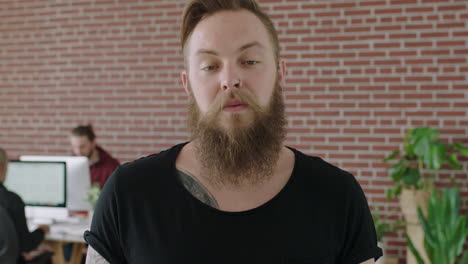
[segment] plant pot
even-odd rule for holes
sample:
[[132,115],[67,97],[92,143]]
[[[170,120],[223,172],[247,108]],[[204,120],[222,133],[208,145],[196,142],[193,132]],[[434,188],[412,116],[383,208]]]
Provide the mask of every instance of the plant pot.
[[379,241],[378,244],[378,248],[379,246],[382,250],[383,254],[383,256],[379,258],[375,264],[384,264],[386,263],[385,258],[385,246],[383,242]]
[[[400,198],[400,204],[403,215],[407,224],[406,230],[413,243],[415,247],[418,251],[423,259],[425,263],[429,263],[427,255],[425,251],[424,244],[424,233],[419,221],[417,210],[419,206],[422,210],[424,215],[427,216],[427,211],[428,201],[430,196],[430,192],[421,190],[403,189]],[[417,261],[408,246],[407,249],[407,264],[417,264]]]

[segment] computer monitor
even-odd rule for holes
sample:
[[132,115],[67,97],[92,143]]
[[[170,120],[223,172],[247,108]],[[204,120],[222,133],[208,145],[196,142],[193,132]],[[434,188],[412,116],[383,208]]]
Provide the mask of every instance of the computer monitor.
[[37,217],[50,218],[54,218],[58,219],[67,217],[67,212],[66,208],[67,202],[67,190],[66,186],[67,180],[66,162],[24,161],[9,161],[8,164],[6,178],[4,184],[8,190],[12,191],[19,195],[26,204],[26,216],[32,218]]
[[91,184],[89,162],[87,157],[79,156],[42,156],[22,155],[19,160],[26,161],[61,161],[66,163],[67,171],[67,192],[68,196],[67,203],[67,209],[70,211],[86,211],[91,209],[90,204],[86,200],[86,194],[90,188]]

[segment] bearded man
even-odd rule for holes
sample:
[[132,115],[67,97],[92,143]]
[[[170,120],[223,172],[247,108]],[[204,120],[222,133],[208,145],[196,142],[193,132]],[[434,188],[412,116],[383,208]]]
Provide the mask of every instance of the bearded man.
[[70,143],[72,147],[73,155],[78,156],[84,156],[88,158],[90,166],[91,183],[98,183],[101,189],[115,169],[120,165],[119,161],[113,157],[96,142],[96,136],[91,124],[87,125],[80,125],[72,129],[70,137]]
[[182,82],[190,98],[188,123],[191,133],[191,141],[177,145],[165,151],[127,164],[118,168],[106,185],[97,206],[90,231],[84,234],[89,246],[87,263],[334,263],[373,263],[382,253],[377,244],[374,227],[364,193],[352,175],[315,157],[308,156],[295,149],[283,145],[286,132],[282,91],[285,75],[285,63],[279,59],[278,37],[271,21],[254,0],[193,0],[188,3],[183,15],[181,30],[181,42],[185,60],[185,70],[182,74]]

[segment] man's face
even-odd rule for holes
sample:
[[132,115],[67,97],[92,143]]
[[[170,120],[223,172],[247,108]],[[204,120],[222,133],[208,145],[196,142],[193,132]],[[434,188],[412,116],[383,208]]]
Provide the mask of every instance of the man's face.
[[254,119],[253,111],[265,111],[271,99],[276,80],[282,80],[282,72],[278,71],[270,38],[264,25],[255,15],[245,10],[241,11],[222,11],[206,18],[199,22],[188,41],[186,48],[186,56],[188,71],[182,74],[183,83],[188,93],[192,96],[202,116],[210,116],[210,119],[216,119],[219,125],[227,131],[241,127],[248,127]]
[[96,146],[95,141],[91,141],[85,136],[71,136],[70,138],[73,154],[77,156],[85,156],[89,158],[90,158]]
[[255,15],[247,11],[222,11],[202,20],[195,28],[188,42],[186,49],[188,72],[182,74],[182,79],[190,98],[189,124],[196,147],[197,157],[205,169],[204,174],[215,183],[233,186],[239,186],[245,183],[257,183],[266,179],[271,175],[279,154],[285,134],[285,123],[281,84],[284,67],[278,71],[271,42],[265,26]]

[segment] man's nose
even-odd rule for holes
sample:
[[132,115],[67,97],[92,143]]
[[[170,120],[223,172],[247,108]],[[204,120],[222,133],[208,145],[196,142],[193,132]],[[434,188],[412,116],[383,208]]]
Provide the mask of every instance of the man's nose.
[[224,91],[230,89],[240,89],[242,85],[241,77],[239,72],[236,68],[235,66],[227,65],[226,66],[223,70],[225,70],[224,71],[222,75],[221,84],[221,89]]
[[222,86],[223,90],[231,89],[235,88],[239,89],[241,86],[241,80],[238,78],[233,79],[224,81],[223,82]]

